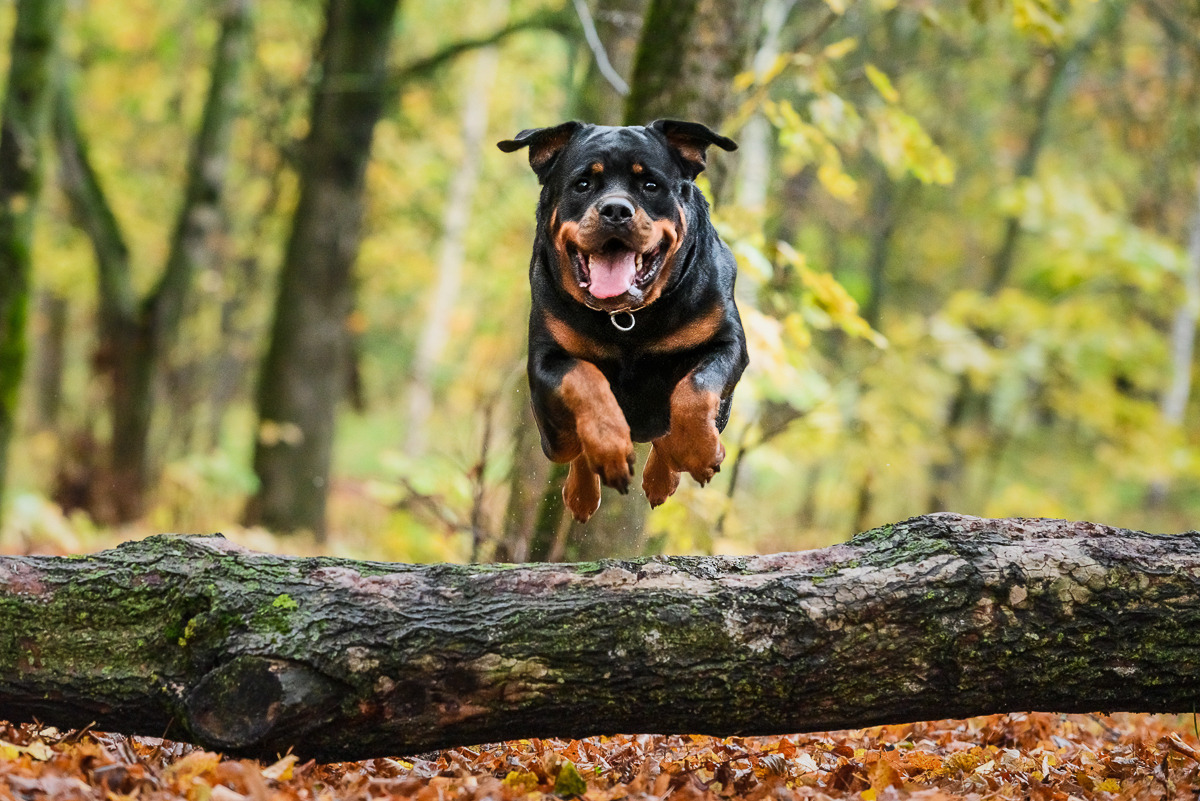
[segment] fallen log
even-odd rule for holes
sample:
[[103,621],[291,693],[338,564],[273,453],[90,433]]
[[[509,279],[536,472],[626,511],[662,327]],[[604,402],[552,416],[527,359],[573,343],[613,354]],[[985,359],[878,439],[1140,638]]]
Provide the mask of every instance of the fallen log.
[[1083,523],[1019,519],[990,520],[939,513],[904,521],[822,550],[752,557],[669,557],[563,565],[406,565],[324,558],[294,558],[249,552],[217,536],[157,536],[87,557],[0,557],[0,719],[171,737],[236,754],[269,758],[288,749],[322,760],[357,759],[505,739],[629,732],[760,734],[823,730],[1021,710],[1182,712],[1193,710],[1200,685],[1200,534],[1154,535]]

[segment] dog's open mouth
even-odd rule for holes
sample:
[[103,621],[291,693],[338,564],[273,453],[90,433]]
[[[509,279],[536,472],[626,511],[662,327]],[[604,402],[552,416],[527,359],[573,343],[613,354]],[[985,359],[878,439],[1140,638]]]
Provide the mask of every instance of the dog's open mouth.
[[663,239],[647,252],[636,252],[619,240],[613,238],[600,251],[586,252],[572,243],[567,243],[567,250],[581,287],[597,300],[606,300],[629,294],[635,300],[640,300],[646,287],[657,277],[665,259],[666,250]]

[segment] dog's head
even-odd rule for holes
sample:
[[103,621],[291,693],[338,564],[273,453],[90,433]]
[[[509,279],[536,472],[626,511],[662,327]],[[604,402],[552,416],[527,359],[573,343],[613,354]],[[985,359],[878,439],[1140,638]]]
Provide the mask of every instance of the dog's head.
[[550,128],[526,130],[498,145],[505,153],[529,147],[529,161],[543,187],[538,219],[555,254],[558,281],[577,302],[608,312],[637,309],[654,302],[666,286],[687,233],[686,205],[699,195],[690,183],[705,169],[707,147],[712,144],[727,150],[736,150],[736,143],[697,123],[661,119],[646,126],[611,127],[569,122]]

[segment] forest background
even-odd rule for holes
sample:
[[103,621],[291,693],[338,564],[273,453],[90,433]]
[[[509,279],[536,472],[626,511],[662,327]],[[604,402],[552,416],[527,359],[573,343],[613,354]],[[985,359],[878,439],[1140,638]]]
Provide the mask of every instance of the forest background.
[[[0,74],[7,75],[0,167],[0,439],[8,469],[0,474],[0,552],[89,550],[98,544],[156,531],[225,532],[264,547],[331,551],[404,561],[587,558],[600,555],[774,551],[829,545],[865,528],[930,511],[1078,518],[1158,532],[1193,528],[1200,509],[1200,433],[1192,382],[1200,281],[1200,4],[1192,0],[749,0],[329,0],[130,0],[108,3],[19,0],[0,5]],[[493,147],[519,130],[575,118],[608,124],[645,123],[659,116],[700,120],[739,141],[736,154],[714,153],[701,183],[739,263],[739,300],[753,363],[737,391],[724,471],[704,490],[686,478],[677,496],[652,513],[639,492],[605,495],[601,514],[584,528],[563,516],[556,471],[541,456],[524,383],[528,262],[537,184],[526,162]],[[301,532],[280,544],[266,532]]]

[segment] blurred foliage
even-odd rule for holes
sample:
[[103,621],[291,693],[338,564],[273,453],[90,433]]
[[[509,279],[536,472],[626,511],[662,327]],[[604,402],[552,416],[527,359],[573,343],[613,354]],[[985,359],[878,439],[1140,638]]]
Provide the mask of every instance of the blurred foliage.
[[[654,548],[679,552],[784,550],[828,544],[861,528],[928,511],[932,469],[953,455],[954,511],[984,515],[1063,516],[1151,530],[1191,528],[1200,512],[1200,408],[1192,401],[1182,427],[1165,423],[1159,401],[1172,379],[1171,322],[1181,304],[1198,201],[1200,65],[1196,6],[1099,0],[829,1],[792,5],[767,68],[743,74],[723,131],[769,158],[766,208],[741,208],[733,197],[714,197],[717,224],[739,260],[739,299],[753,357],[724,437],[729,454],[719,479],[702,491],[690,481],[648,520]],[[329,544],[287,540],[288,551],[321,548],[401,560],[485,559],[502,529],[523,383],[528,258],[537,185],[525,162],[488,149],[470,213],[464,273],[436,374],[427,454],[404,454],[408,369],[436,270],[443,205],[462,151],[460,117],[471,52],[414,76],[402,70],[441,48],[503,27],[505,15],[466,0],[406,0],[394,52],[398,87],[375,136],[354,330],[365,409],[346,408],[338,433]],[[227,262],[199,276],[154,430],[159,481],[152,511],[138,529],[106,533],[48,502],[80,432],[101,430],[91,365],[96,294],[91,250],[51,188],[37,233],[36,282],[70,301],[60,416],[50,429],[31,424],[11,455],[13,490],[0,551],[83,549],[154,530],[223,530],[261,546],[266,533],[230,528],[253,485],[251,398],[296,184],[295,171],[321,14],[318,2],[255,2],[256,49],[231,175]],[[205,71],[216,26],[210,1],[73,4],[63,33],[83,126],[145,282],[162,262],[191,137],[207,83]],[[562,118],[591,55],[580,35],[534,28],[502,38],[489,125],[491,142]],[[506,21],[569,8],[562,0],[511,0]],[[1010,221],[1015,232],[1013,266],[1002,286],[988,287]],[[1046,134],[1029,175],[1020,168],[1039,127]],[[773,133],[763,144],[740,136],[758,117]],[[10,38],[14,6],[0,4],[0,42]],[[1058,92],[1045,92],[1056,65],[1064,69]],[[736,174],[739,154],[715,155]]]

